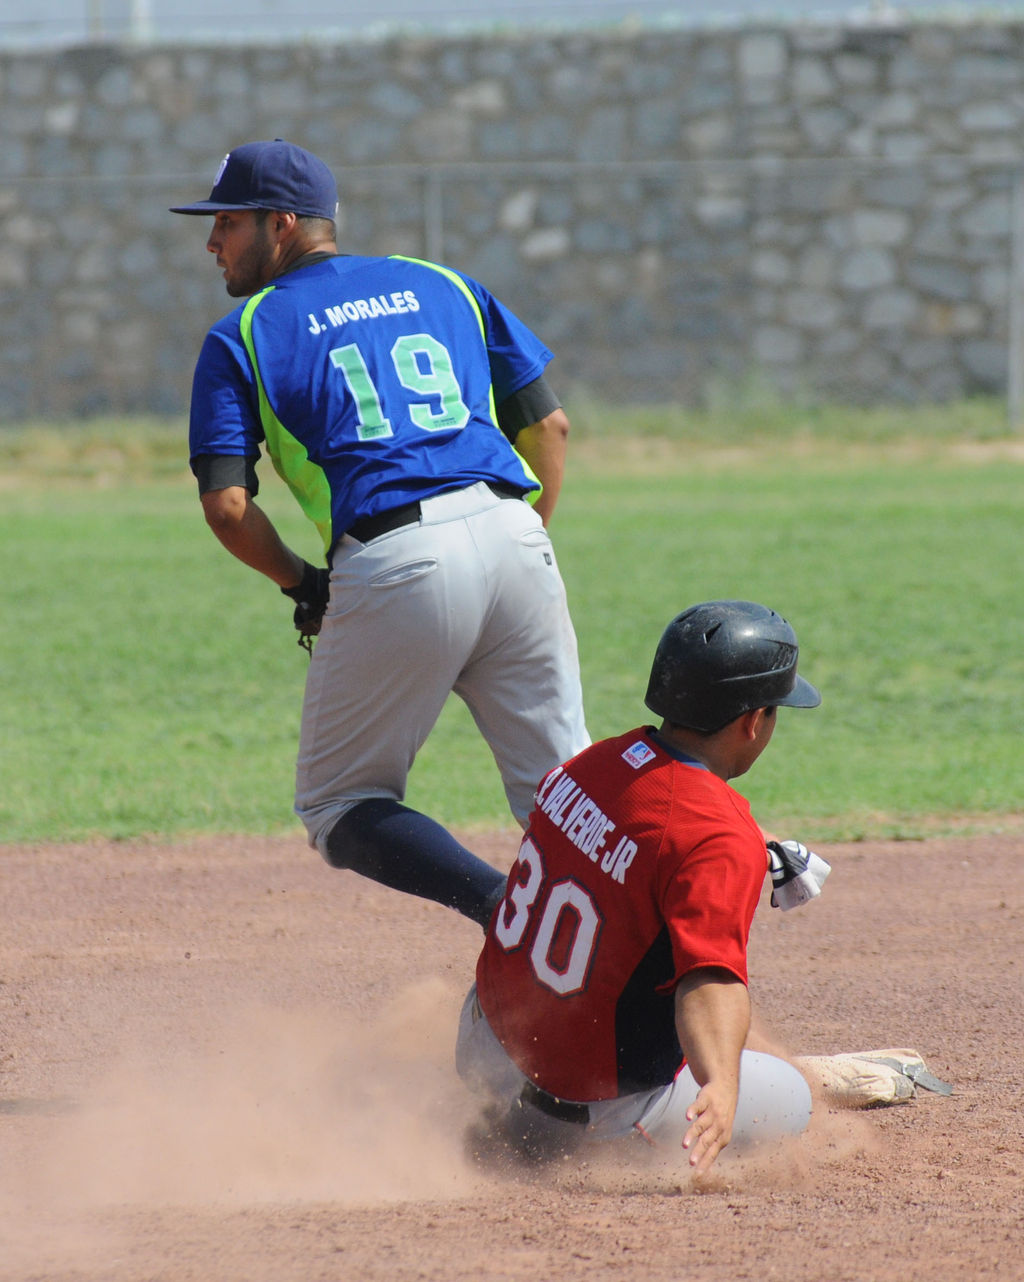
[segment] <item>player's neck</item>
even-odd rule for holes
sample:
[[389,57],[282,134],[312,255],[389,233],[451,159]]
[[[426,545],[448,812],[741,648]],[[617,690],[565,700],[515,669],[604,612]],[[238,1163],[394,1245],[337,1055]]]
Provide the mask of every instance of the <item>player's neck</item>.
[[297,238],[281,246],[281,251],[275,264],[272,279],[287,273],[300,265],[300,260],[315,255],[325,254],[332,255],[337,253],[336,243],[330,238],[317,239],[309,238]]
[[676,749],[696,759],[711,772],[727,782],[747,772],[772,736],[763,708],[744,713],[714,733],[706,735],[694,730],[664,721],[659,731],[663,739]]
[[723,762],[718,759],[720,755],[716,750],[717,735],[707,736],[687,728],[674,725],[669,722],[663,722],[657,731],[657,737],[670,749],[691,758],[722,779],[728,779]]

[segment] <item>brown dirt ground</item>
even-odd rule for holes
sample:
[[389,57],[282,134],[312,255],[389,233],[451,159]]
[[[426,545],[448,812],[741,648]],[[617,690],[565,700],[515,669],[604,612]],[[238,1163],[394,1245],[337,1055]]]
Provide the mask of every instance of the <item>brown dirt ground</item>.
[[[787,915],[762,906],[751,939],[751,992],[772,1036],[794,1055],[910,1046],[957,1089],[887,1109],[851,1112],[818,1105],[808,1133],[786,1149],[721,1163],[712,1177],[695,1184],[679,1163],[602,1153],[542,1170],[483,1169],[467,1155],[463,1132],[474,1111],[450,1063],[456,1017],[480,941],[478,929],[452,913],[325,867],[299,838],[0,848],[5,907],[0,949],[0,1279],[4,1282],[299,1282],[400,1279],[619,1280],[870,1282],[875,1279],[1024,1279],[1024,1132],[1020,1092],[1024,1015],[1024,841],[1007,835],[820,848],[834,872],[819,900]],[[468,839],[498,866],[509,865],[516,841],[507,832]]]

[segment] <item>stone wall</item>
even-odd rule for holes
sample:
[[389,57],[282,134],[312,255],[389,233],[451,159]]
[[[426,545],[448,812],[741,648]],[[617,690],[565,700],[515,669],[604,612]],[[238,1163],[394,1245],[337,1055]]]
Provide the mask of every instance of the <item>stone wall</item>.
[[551,375],[559,389],[615,401],[704,399],[771,387],[785,394],[861,400],[935,400],[1006,389],[1011,331],[1016,339],[1014,228],[1024,106],[1024,24],[658,32],[234,48],[88,46],[57,52],[0,55],[0,419],[116,411],[181,412],[187,403],[192,364],[206,326],[231,305],[204,247],[205,221],[169,215],[167,205],[206,194],[227,147],[252,138],[285,136],[321,153],[338,172],[346,212],[341,245],[353,252],[405,252],[441,259],[477,276],[518,311],[558,353]]

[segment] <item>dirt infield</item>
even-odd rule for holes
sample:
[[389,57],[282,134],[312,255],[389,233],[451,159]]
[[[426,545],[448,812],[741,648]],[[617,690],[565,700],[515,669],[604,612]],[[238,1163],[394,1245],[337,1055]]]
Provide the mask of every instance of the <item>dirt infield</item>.
[[[0,952],[0,1278],[5,1282],[255,1282],[622,1279],[719,1282],[780,1277],[792,1282],[872,1282],[876,1279],[1024,1279],[1024,1128],[1021,1093],[1024,1004],[1024,843],[1018,835],[968,839],[820,848],[835,869],[820,900],[786,915],[762,906],[751,937],[751,992],[772,1036],[794,1055],[905,1046],[920,1051],[932,1072],[956,1085],[953,1097],[922,1094],[908,1105],[851,1114],[819,1104],[807,1135],[787,1149],[722,1163],[710,1179],[695,1185],[680,1165],[653,1154],[626,1168],[610,1151],[540,1171],[483,1169],[467,1155],[463,1132],[474,1111],[450,1064],[456,1018],[481,939],[477,928],[451,913],[326,868],[299,838],[0,849],[4,912]],[[513,836],[467,839],[500,867],[512,860]]]

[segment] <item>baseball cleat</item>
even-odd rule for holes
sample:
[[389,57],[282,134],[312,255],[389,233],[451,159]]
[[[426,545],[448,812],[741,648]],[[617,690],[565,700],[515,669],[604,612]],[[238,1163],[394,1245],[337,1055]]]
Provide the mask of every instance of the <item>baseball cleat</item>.
[[869,1051],[825,1056],[798,1057],[794,1062],[811,1084],[817,1086],[831,1103],[848,1108],[880,1107],[909,1101],[915,1097],[917,1087],[943,1095],[953,1094],[953,1087],[930,1073],[920,1055],[915,1051],[907,1049],[881,1049]]

